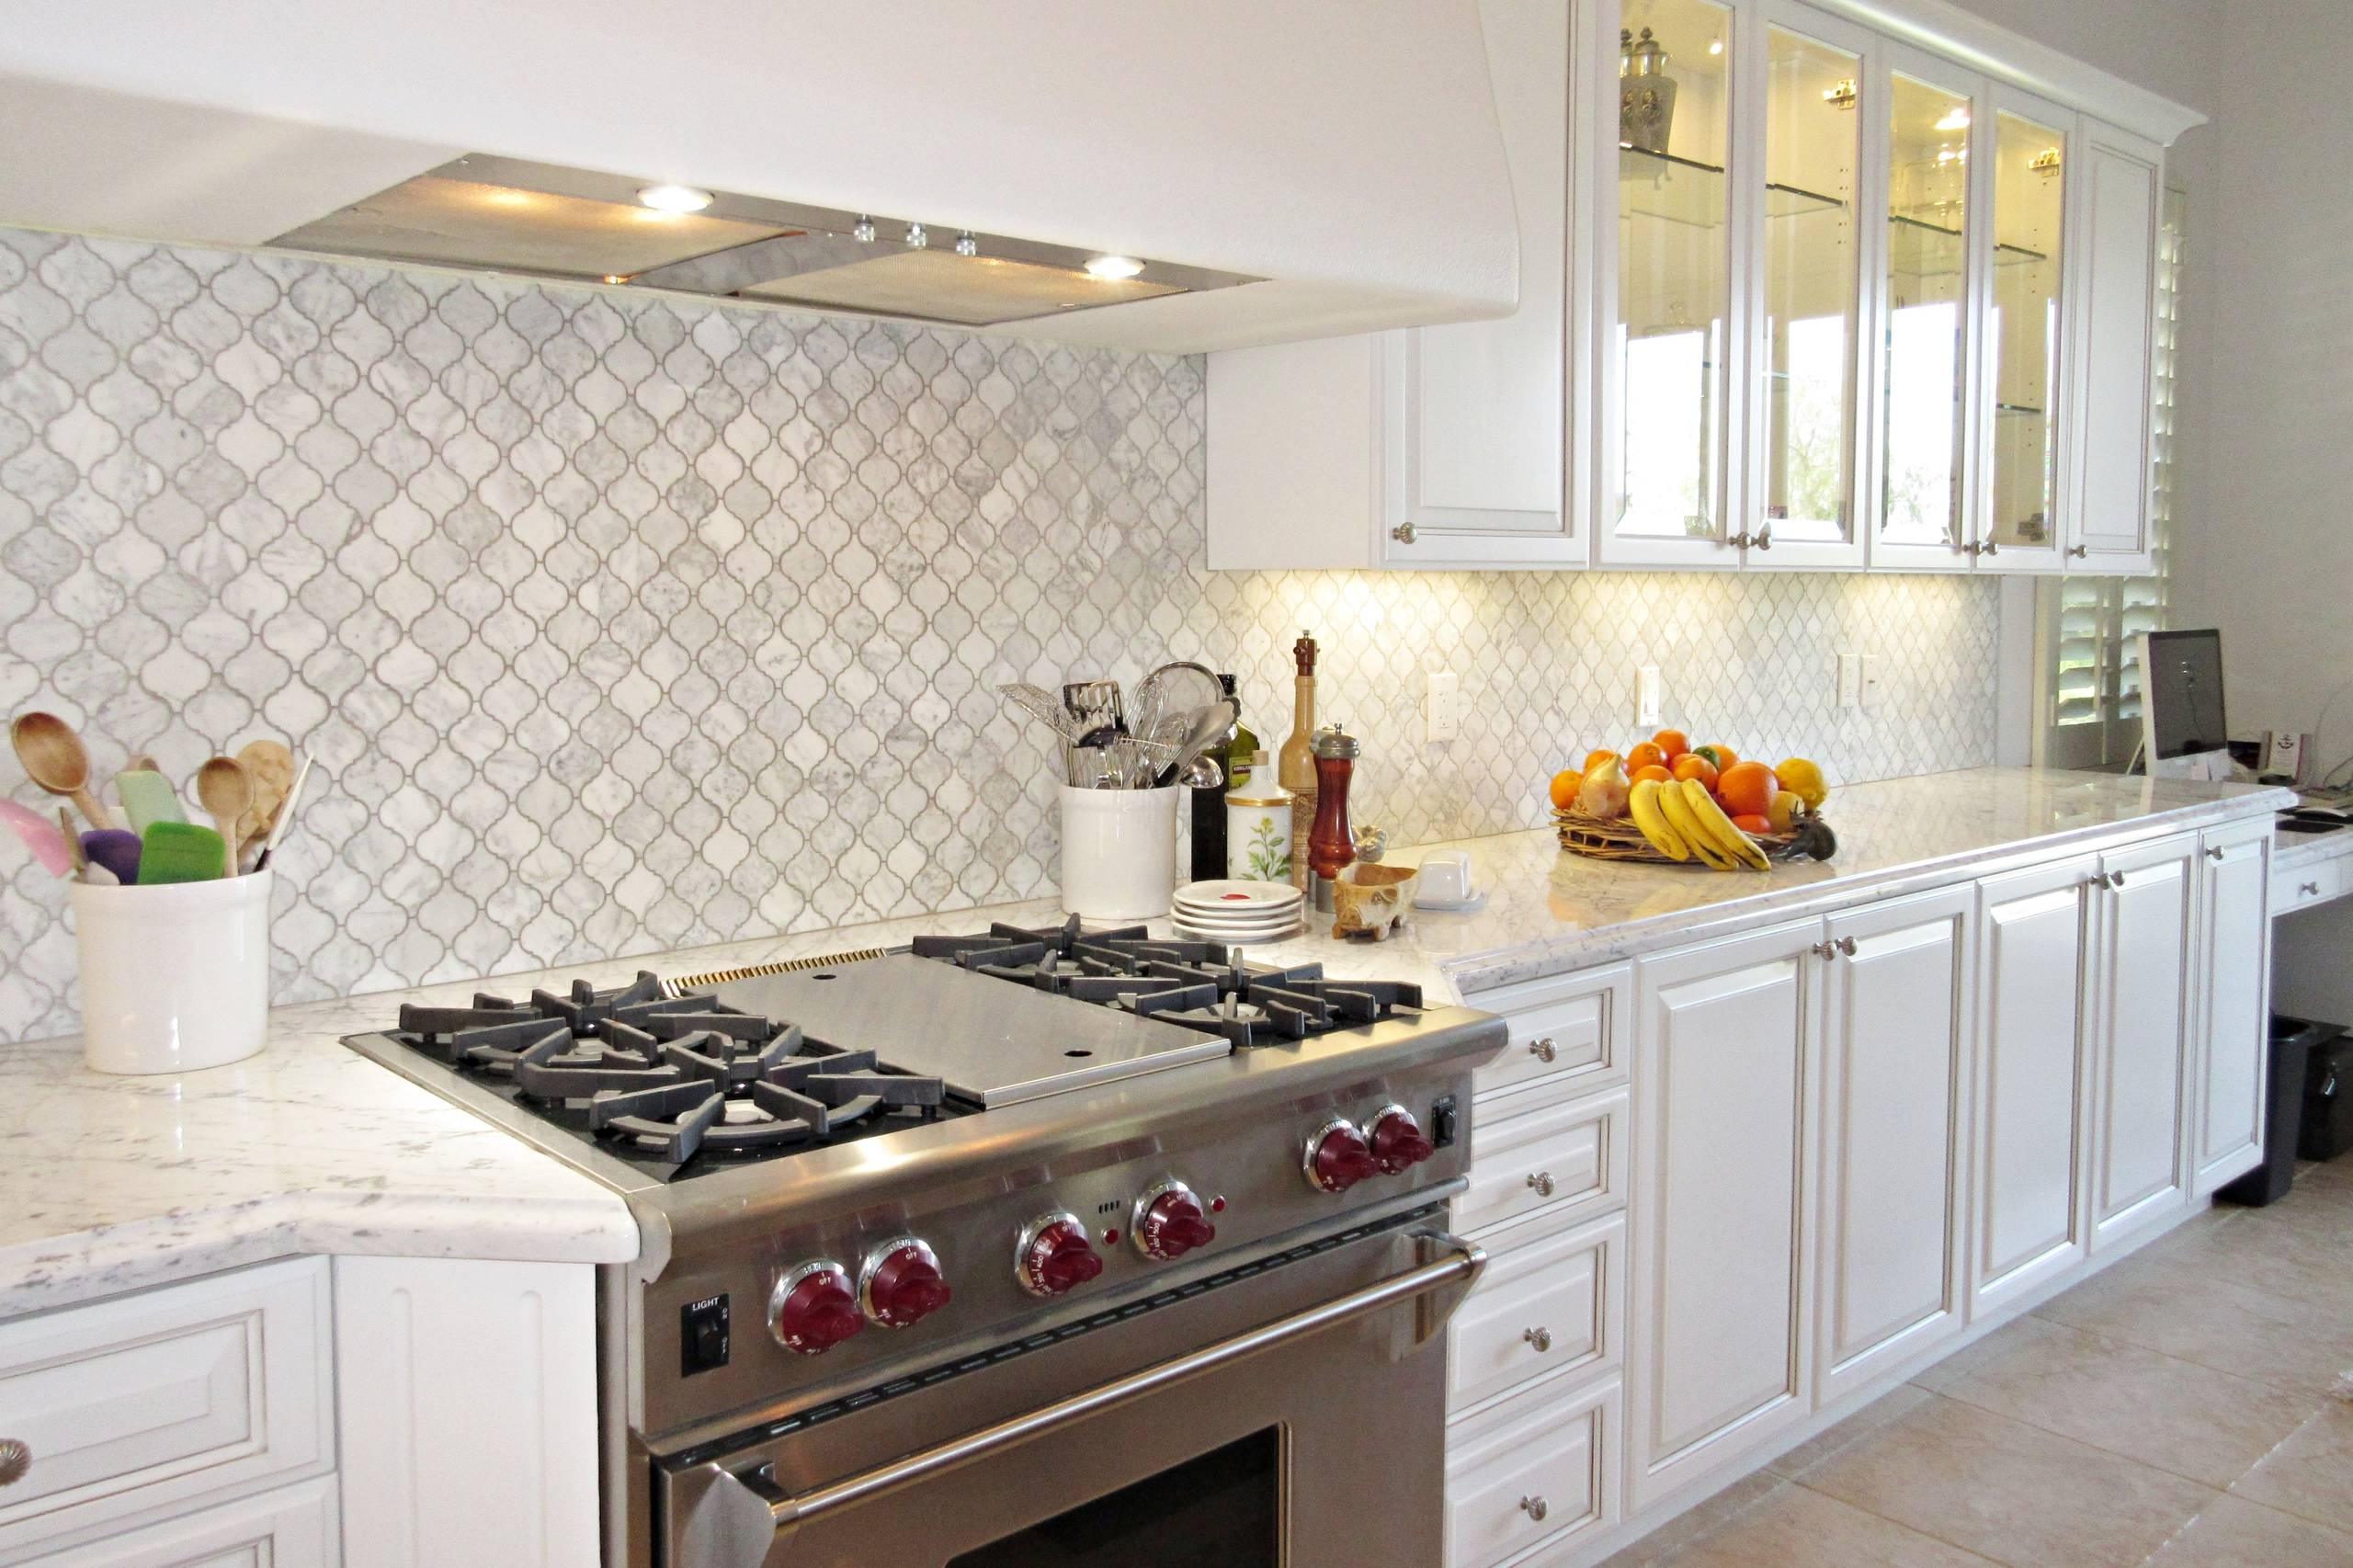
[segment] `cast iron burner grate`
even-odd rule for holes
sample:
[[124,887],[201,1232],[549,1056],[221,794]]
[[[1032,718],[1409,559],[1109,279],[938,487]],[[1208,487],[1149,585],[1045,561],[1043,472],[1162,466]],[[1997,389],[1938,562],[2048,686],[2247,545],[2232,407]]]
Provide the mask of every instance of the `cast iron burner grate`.
[[892,1070],[870,1051],[846,1051],[804,1037],[801,1029],[702,997],[666,999],[656,976],[642,971],[630,985],[601,991],[577,980],[564,996],[536,990],[523,1003],[483,993],[463,1007],[403,1006],[393,1040],[463,1071],[511,1083],[515,1102],[642,1157],[681,1166],[699,1156],[752,1156],[822,1142],[892,1119],[936,1119],[946,1098],[943,1080]]
[[1248,965],[1240,950],[1211,942],[1156,937],[1142,926],[1087,932],[1074,915],[1061,927],[1028,928],[998,924],[977,935],[915,937],[913,951],[983,973],[1221,1036],[1238,1048],[1249,1048],[1307,1039],[1334,1028],[1366,1024],[1424,1007],[1420,988],[1409,983],[1328,979],[1319,962],[1283,967]]

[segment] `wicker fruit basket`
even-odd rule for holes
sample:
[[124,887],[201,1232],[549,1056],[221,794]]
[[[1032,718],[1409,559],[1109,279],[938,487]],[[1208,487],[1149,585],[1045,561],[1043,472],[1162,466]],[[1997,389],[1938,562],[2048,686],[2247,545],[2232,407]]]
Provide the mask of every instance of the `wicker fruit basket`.
[[[1563,848],[1595,859],[1708,869],[1697,858],[1675,862],[1650,844],[1631,818],[1602,820],[1579,812],[1556,810],[1553,814],[1558,840]],[[1792,833],[1751,835],[1770,860],[1827,859],[1835,849],[1835,840],[1818,816],[1808,815]]]

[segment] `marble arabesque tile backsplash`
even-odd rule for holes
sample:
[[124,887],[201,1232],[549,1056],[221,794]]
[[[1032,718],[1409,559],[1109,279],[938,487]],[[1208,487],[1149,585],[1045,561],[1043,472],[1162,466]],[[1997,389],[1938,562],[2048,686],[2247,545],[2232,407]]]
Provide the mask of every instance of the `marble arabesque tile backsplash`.
[[[275,995],[286,1002],[1025,897],[1054,883],[1057,769],[1037,733],[1002,710],[998,682],[1134,675],[1173,655],[1239,672],[1249,722],[1272,744],[1290,728],[1290,643],[1304,626],[1324,643],[1321,713],[1364,736],[1356,814],[1407,842],[1540,824],[1549,773],[1595,743],[1629,733],[1634,666],[1663,665],[1669,716],[1747,751],[1816,755],[1837,778],[1880,778],[1992,761],[1997,597],[1986,581],[1828,575],[1213,574],[1203,569],[1203,361],[423,271],[0,230],[0,710],[50,706],[87,729],[103,772],[142,749],[184,778],[206,755],[274,733],[318,762],[274,909]],[[60,886],[18,857],[0,868],[0,1040],[72,1029],[74,958]],[[1840,647],[1881,654],[1885,698],[1866,712],[1836,709],[1831,658]],[[1418,713],[1425,666],[1461,674],[1461,738],[1425,747]]]

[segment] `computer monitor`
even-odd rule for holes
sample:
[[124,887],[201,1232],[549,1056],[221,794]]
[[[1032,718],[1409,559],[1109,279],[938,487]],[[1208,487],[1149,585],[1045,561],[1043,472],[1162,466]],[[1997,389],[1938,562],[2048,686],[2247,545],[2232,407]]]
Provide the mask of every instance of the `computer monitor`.
[[2138,635],[2142,684],[2142,707],[2145,767],[2150,777],[2223,780],[2232,777],[2219,631],[2204,629],[2153,631]]

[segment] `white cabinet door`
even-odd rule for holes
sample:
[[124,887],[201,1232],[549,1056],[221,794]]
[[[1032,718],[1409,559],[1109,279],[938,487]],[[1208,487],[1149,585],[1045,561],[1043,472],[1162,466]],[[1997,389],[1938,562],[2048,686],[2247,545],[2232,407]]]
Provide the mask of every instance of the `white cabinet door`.
[[2095,121],[2087,121],[2079,147],[2076,200],[2080,202],[2081,266],[2076,269],[2079,347],[2084,372],[2078,379],[2075,429],[2064,447],[2075,489],[2069,557],[2075,570],[2134,573],[2149,571],[2154,324],[2164,153],[2154,143]]
[[2088,1033],[2084,1014],[2092,895],[2098,866],[2093,858],[2081,857],[1980,882],[1978,921],[1978,1046],[1974,1066],[1974,1167],[1971,1279],[1972,1312],[1999,1306],[2084,1261],[2089,1244],[2078,1154],[2085,1142]]
[[1639,962],[1635,1094],[1639,1120],[1631,1194],[1631,1333],[1639,1348],[1630,1363],[1630,1506],[1640,1509],[1695,1477],[1753,1450],[1810,1409],[1805,1131],[1817,923],[1809,920]]
[[2196,835],[2180,835],[2100,858],[2106,888],[2100,896],[2097,1079],[2092,1190],[2095,1249],[2179,1206],[2185,1200],[2184,1138],[2189,1034],[2194,867],[2199,852]]
[[2201,838],[2199,959],[2192,982],[2199,1038],[2191,1055],[2198,1104],[2192,1155],[2196,1195],[2202,1196],[2261,1162],[2267,1094],[2269,956],[2268,877],[2273,835],[2269,821],[2260,819],[2207,832]]
[[1824,965],[1820,1286],[1817,1297],[1818,1404],[1831,1403],[1901,1362],[1915,1358],[1963,1328],[1963,1187],[1973,890],[1965,886],[1870,905],[1827,922],[1835,953]]
[[1381,550],[1390,566],[1581,563],[1584,551],[1563,511],[1564,282],[1570,40],[1568,6],[1484,0],[1480,6],[1498,118],[1517,199],[1521,252],[1519,308],[1503,319],[1404,330],[1383,337]]
[[295,1486],[233,1502],[40,1560],[35,1568],[335,1568],[342,1561],[337,1535],[335,1479],[324,1476]]

